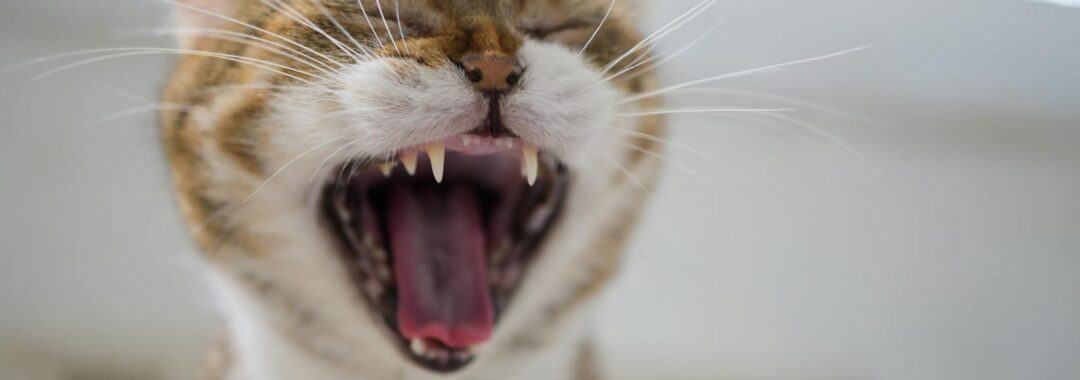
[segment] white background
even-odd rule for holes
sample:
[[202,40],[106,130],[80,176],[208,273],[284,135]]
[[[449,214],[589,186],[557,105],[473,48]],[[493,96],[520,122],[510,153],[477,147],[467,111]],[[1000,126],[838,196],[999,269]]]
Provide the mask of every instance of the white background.
[[[674,51],[721,19],[728,21],[694,49],[663,68],[665,82],[673,83],[828,53],[870,43],[871,50],[772,73],[704,86],[766,92],[810,100],[859,116],[845,116],[779,100],[712,94],[674,96],[671,107],[793,107],[801,124],[726,114],[674,116],[674,138],[734,166],[750,183],[681,148],[671,149],[672,166],[617,286],[608,293],[595,322],[610,365],[620,379],[1080,379],[1080,11],[1023,1],[993,0],[726,0],[662,43],[661,51]],[[27,79],[51,65],[0,74],[0,379],[18,378],[15,371],[39,371],[36,380],[55,369],[65,379],[193,379],[200,353],[220,325],[214,304],[202,282],[200,265],[182,232],[171,201],[153,115],[141,114],[86,128],[87,124],[120,110],[153,102],[171,59],[143,57],[87,66],[40,81]],[[166,45],[170,42],[130,33],[163,23],[165,7],[141,0],[1,0],[0,5],[0,67],[44,55],[93,47]],[[657,10],[643,13],[649,30],[690,8],[693,0],[652,1]]]

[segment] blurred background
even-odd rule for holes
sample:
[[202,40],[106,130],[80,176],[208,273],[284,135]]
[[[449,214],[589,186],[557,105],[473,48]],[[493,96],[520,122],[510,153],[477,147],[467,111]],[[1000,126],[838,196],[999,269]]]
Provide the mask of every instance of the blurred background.
[[[659,44],[659,52],[676,51],[723,19],[727,21],[696,46],[662,68],[664,81],[671,84],[870,45],[872,49],[769,73],[710,84],[668,98],[671,107],[794,107],[781,118],[712,113],[673,115],[671,166],[616,286],[609,291],[594,322],[609,370],[619,379],[1080,379],[1080,44],[1080,10],[1020,0],[725,0]],[[194,379],[204,350],[222,323],[203,279],[202,266],[182,230],[173,206],[153,112],[124,112],[154,103],[173,57],[125,58],[81,67],[37,81],[29,79],[60,64],[42,64],[0,74],[0,379]],[[97,47],[171,45],[171,40],[138,33],[167,22],[166,6],[146,0],[1,0],[0,5],[0,67],[52,54]],[[690,8],[696,0],[650,1],[641,29],[651,31]],[[691,148],[730,164],[732,171],[692,153]]]

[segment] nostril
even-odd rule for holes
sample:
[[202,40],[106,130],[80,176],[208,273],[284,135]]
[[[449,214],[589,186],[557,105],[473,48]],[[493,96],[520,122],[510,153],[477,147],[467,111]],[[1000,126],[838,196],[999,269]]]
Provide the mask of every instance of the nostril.
[[484,78],[483,71],[479,68],[474,68],[466,70],[466,74],[469,80],[475,83],[481,82]]
[[521,76],[522,76],[520,71],[514,71],[509,74],[506,79],[507,84],[511,86],[515,86],[520,82]]

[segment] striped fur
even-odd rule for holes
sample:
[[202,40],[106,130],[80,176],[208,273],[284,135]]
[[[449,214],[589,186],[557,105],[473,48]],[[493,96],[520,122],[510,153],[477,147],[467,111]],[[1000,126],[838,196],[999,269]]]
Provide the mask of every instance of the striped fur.
[[[262,67],[203,55],[181,58],[163,95],[164,103],[190,106],[161,112],[163,137],[179,205],[193,238],[204,252],[229,317],[229,344],[221,346],[207,378],[239,380],[285,378],[428,378],[398,355],[350,284],[317,217],[313,199],[323,179],[348,158],[380,160],[378,141],[357,152],[329,141],[328,135],[348,132],[348,123],[322,122],[322,118],[351,107],[340,94],[362,91],[380,69],[404,79],[454,81],[440,77],[453,60],[468,54],[535,56],[537,71],[600,77],[600,68],[639,42],[629,10],[620,3],[580,59],[575,55],[607,11],[607,0],[439,0],[365,1],[366,19],[355,0],[284,0],[288,13],[275,10],[259,0],[234,0],[227,3],[187,0],[190,4],[221,13],[261,30],[257,30],[183,7],[177,9],[182,26],[219,29],[281,44],[277,51],[218,36],[191,36],[181,41],[191,49],[257,59]],[[577,176],[564,216],[544,246],[494,339],[480,350],[478,362],[451,378],[551,378],[596,377],[591,354],[581,358],[588,306],[616,271],[622,252],[661,165],[655,157],[625,148],[626,143],[651,152],[660,150],[654,143],[609,130],[614,126],[662,136],[662,120],[656,117],[598,119],[613,124],[591,126],[592,140],[540,145],[569,161]],[[600,101],[596,115],[613,115],[614,95],[640,92],[652,87],[653,76],[648,73],[598,86],[581,99]],[[350,54],[353,39],[370,48],[372,56],[359,62]],[[380,4],[388,16],[400,8],[403,26],[392,16],[384,23],[376,11]],[[289,14],[311,21],[327,34],[309,28]],[[636,103],[636,109],[656,107],[655,100]],[[616,72],[640,57],[632,55],[611,72]],[[574,76],[530,79],[538,84]],[[618,165],[603,161],[596,151],[616,159]],[[546,94],[538,92],[534,98],[522,98],[522,107]],[[560,61],[545,63],[547,51]],[[282,41],[285,36],[305,48]],[[326,34],[349,48],[337,46]],[[363,92],[370,98],[384,94]]]

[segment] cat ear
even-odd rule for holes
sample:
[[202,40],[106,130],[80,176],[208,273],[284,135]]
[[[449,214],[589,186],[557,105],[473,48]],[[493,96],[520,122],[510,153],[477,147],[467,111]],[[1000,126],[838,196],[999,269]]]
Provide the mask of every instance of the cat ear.
[[[215,29],[228,22],[223,17],[231,17],[236,7],[236,1],[230,0],[178,0],[174,7],[174,17],[177,28],[186,29]],[[184,31],[177,34],[179,43],[182,47],[189,48],[200,38],[191,31]],[[222,17],[216,17],[215,14]]]

